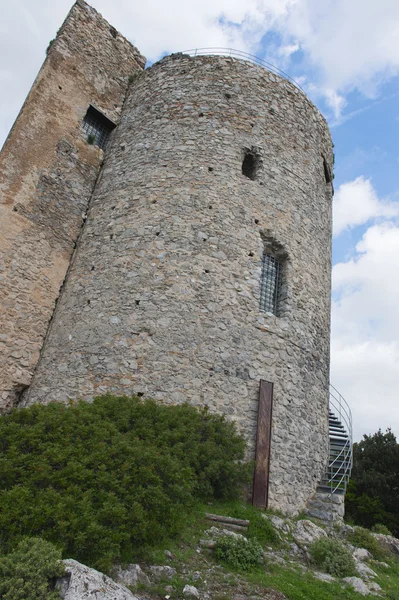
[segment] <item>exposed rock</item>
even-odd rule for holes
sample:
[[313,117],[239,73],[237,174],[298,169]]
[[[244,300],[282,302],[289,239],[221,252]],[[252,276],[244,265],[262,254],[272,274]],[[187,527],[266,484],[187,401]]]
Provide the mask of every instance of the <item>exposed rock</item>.
[[298,522],[296,528],[293,535],[295,541],[300,545],[306,545],[310,544],[319,539],[323,537],[327,537],[326,532],[321,528],[317,526],[309,520],[302,520]]
[[183,589],[183,595],[188,598],[197,598],[199,597],[199,593],[198,589],[194,586],[193,586],[186,584],[184,588]]
[[290,532],[290,528],[287,522],[283,519],[277,516],[273,515],[269,515],[262,513],[262,517],[271,522],[272,524],[276,529],[281,531],[285,533],[289,533]]
[[349,585],[357,592],[363,595],[368,595],[371,593],[369,589],[366,585],[360,578],[356,577],[347,577],[342,580]]
[[322,581],[330,583],[335,581],[335,578],[332,576],[326,573],[320,572],[315,571],[314,573],[313,571],[313,576],[318,579]]
[[343,524],[341,528],[340,529],[342,536],[346,537],[349,535],[354,533],[354,527],[353,527],[349,525]]
[[63,560],[68,577],[59,578],[56,583],[56,588],[59,592],[60,596],[63,600],[103,600],[137,600],[137,598],[123,585],[117,583],[102,573],[86,566],[72,559]]
[[392,553],[396,555],[399,555],[399,539],[389,535],[379,534],[373,534],[376,539],[378,540],[382,547],[386,549]]
[[373,582],[369,582],[368,584],[368,588],[373,592],[378,593],[382,591],[382,589],[377,583]]
[[356,548],[353,553],[353,558],[357,561],[362,561],[369,560],[373,558],[371,553],[366,549],[362,548]]
[[211,537],[230,536],[238,538],[247,539],[243,535],[227,529],[222,529],[214,526],[204,532],[207,536]]
[[142,571],[141,567],[137,564],[129,564],[126,569],[122,569],[122,567],[118,567],[115,576],[115,580],[119,583],[130,586],[135,587],[139,583],[150,584],[150,581],[147,575]]
[[177,574],[176,569],[173,568],[167,565],[163,565],[165,566],[152,566],[150,567],[151,575],[152,573],[154,579],[157,581],[164,579],[170,579]]
[[361,578],[367,580],[371,578],[377,577],[377,575],[370,567],[365,564],[361,562],[356,562],[355,566],[357,571]]
[[286,565],[286,561],[283,557],[276,553],[272,551],[267,551],[269,552],[264,552],[264,557],[266,561],[266,562],[270,562],[283,565]]

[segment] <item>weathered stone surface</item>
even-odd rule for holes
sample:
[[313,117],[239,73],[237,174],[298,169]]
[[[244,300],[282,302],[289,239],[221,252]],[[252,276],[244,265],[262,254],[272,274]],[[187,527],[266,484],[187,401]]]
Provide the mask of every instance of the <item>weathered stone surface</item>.
[[156,581],[158,581],[164,579],[170,579],[176,575],[176,569],[173,568],[167,565],[163,565],[159,566],[151,566],[150,569],[152,578]]
[[376,539],[378,540],[382,547],[389,551],[395,555],[399,555],[399,539],[389,535],[379,534],[373,534]]
[[57,585],[60,595],[63,600],[91,600],[95,598],[97,600],[137,600],[135,596],[124,586],[117,583],[105,575],[74,560],[69,559],[63,561],[69,576],[69,581],[64,577],[60,579]]
[[347,577],[342,580],[349,585],[357,592],[363,595],[369,595],[370,591],[366,584],[359,578],[357,577]]
[[[96,187],[76,256],[61,296],[31,389],[23,398],[26,403],[66,400],[71,397],[89,399],[100,393],[141,393],[167,403],[189,402],[223,414],[235,421],[247,438],[251,456],[255,446],[259,379],[274,382],[274,408],[271,449],[269,506],[296,514],[314,492],[326,464],[328,445],[327,405],[328,399],[331,244],[331,184],[326,182],[322,156],[330,169],[332,164],[331,140],[325,120],[299,89],[289,82],[257,66],[231,58],[173,55],[152,66],[134,79]],[[259,310],[260,276],[264,250],[278,252],[284,257],[283,294],[280,317]],[[253,180],[241,173],[245,148],[257,154],[257,172]]]
[[21,392],[29,385],[59,292],[68,268],[73,250],[85,219],[88,204],[103,158],[103,151],[87,142],[87,134],[83,134],[81,122],[90,104],[94,105],[117,124],[119,120],[130,74],[143,68],[145,62],[136,48],[118,33],[91,7],[79,0],[74,5],[50,47],[45,61],[0,154],[0,413],[14,406]]
[[318,579],[325,582],[330,583],[336,581],[336,579],[332,576],[326,573],[320,572],[315,571],[314,573],[313,571],[313,576]]
[[282,518],[275,515],[270,515],[262,513],[263,514],[261,516],[265,519],[270,521],[273,526],[274,527],[278,530],[283,532],[284,533],[289,533],[290,531],[290,527],[288,523],[283,519]]
[[222,536],[229,536],[237,538],[245,539],[247,538],[243,535],[235,532],[228,529],[220,528],[214,526],[204,532],[207,536],[215,538]]
[[306,520],[298,521],[296,528],[293,534],[294,540],[301,545],[305,545],[306,546],[323,537],[328,537],[325,531],[310,521]]
[[199,598],[199,593],[198,589],[194,586],[193,586],[186,584],[183,589],[183,595],[187,598]]
[[371,553],[366,549],[362,548],[356,548],[353,553],[353,556],[356,561],[363,561],[370,560],[373,558]]
[[355,565],[357,571],[361,578],[367,580],[377,577],[377,574],[367,565],[361,562],[356,562]]
[[139,583],[149,584],[150,581],[147,575],[146,575],[138,564],[130,564],[124,569],[121,567],[117,568],[114,579],[119,583],[129,586],[135,587]]
[[342,523],[345,512],[344,501],[344,495],[340,494],[331,494],[317,490],[314,496],[309,501],[307,505],[307,511],[310,516],[320,519],[326,522]]

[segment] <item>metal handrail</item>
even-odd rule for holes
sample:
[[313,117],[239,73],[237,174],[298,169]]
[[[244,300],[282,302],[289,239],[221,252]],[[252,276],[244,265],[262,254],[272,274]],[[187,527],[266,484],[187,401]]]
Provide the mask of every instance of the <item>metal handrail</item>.
[[274,65],[256,56],[242,51],[229,48],[216,47],[212,48],[199,48],[186,50],[181,53],[195,57],[201,55],[218,55],[235,58],[252,63],[253,64],[261,66],[267,70],[289,81],[305,94],[307,94],[293,78],[283,71]]
[[[328,462],[327,473],[329,477],[328,481],[331,497],[338,490],[345,492],[351,473],[353,460],[352,453],[353,434],[352,429],[352,416],[350,408],[348,404],[341,394],[330,384],[330,393],[329,410],[333,415],[338,417],[339,421],[344,428],[347,437],[340,451],[335,458],[331,461],[331,455]],[[338,467],[336,471],[332,470],[334,466]],[[338,466],[337,462],[342,462],[341,466]]]

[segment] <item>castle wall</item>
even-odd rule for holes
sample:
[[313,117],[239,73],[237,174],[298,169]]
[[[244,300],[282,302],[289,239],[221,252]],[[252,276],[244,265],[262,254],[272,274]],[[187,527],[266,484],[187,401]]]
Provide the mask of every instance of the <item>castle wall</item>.
[[[326,183],[323,159],[332,167],[332,147],[327,125],[317,109],[290,83],[254,65],[228,58],[173,56],[164,59],[137,77],[131,87],[99,179],[74,263],[59,302],[32,386],[24,395],[24,404],[91,397],[106,392],[121,394],[142,393],[168,403],[188,402],[224,414],[235,421],[248,440],[251,453],[254,449],[260,378],[274,383],[269,506],[289,512],[299,512],[314,491],[326,464],[328,439],[327,416],[328,399],[331,244],[331,184]],[[286,296],[281,317],[259,311],[260,279],[264,240],[273,240],[287,255],[283,273]],[[258,170],[254,181],[241,172],[244,148],[257,150]]]
[[49,48],[47,57],[0,154],[0,411],[12,407],[20,393],[30,382],[61,285],[64,279],[103,157],[103,151],[88,142],[81,129],[81,123],[90,103],[118,123],[130,75],[144,66],[145,60],[133,46],[113,29],[97,12],[82,1],[78,0]]

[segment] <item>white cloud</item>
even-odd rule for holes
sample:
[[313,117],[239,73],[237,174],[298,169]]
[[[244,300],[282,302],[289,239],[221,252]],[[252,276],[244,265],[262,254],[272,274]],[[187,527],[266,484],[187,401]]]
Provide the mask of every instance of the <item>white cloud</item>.
[[292,7],[284,23],[281,23],[281,30],[299,43],[313,65],[320,70],[322,84],[329,88],[343,92],[357,88],[369,95],[375,94],[378,84],[383,80],[399,72],[399,3],[395,0],[381,0],[377,2],[358,0],[298,0]]
[[386,200],[380,200],[370,180],[362,178],[362,176],[350,182],[342,184],[338,189],[335,195],[333,205],[333,225],[334,235],[338,235],[344,231],[366,223],[372,219],[379,217],[391,218],[399,215],[399,203]]
[[399,435],[399,413],[397,409],[399,388],[399,277],[399,228],[395,223],[387,222],[370,227],[357,245],[354,258],[334,266],[333,273],[331,380],[351,404],[354,415],[355,428],[358,439],[363,434],[390,427]]
[[[336,117],[342,112],[347,92],[357,88],[370,95],[376,94],[380,83],[399,72],[399,2],[395,0],[381,0],[377,3],[358,0],[249,0],[204,0],[200,2],[185,2],[181,0],[170,0],[166,6],[164,0],[149,0],[145,3],[128,0],[91,0],[92,4],[153,62],[162,54],[191,48],[215,46],[230,47],[258,54],[289,71],[289,60],[300,50],[303,57],[303,73],[312,81],[316,99],[322,95]],[[34,0],[21,0],[17,3],[2,3],[0,8],[0,84],[2,91],[0,117],[0,140],[4,137],[18,111],[44,57],[44,51],[71,6],[71,0]],[[271,48],[261,49],[261,39],[269,30],[278,35]]]

